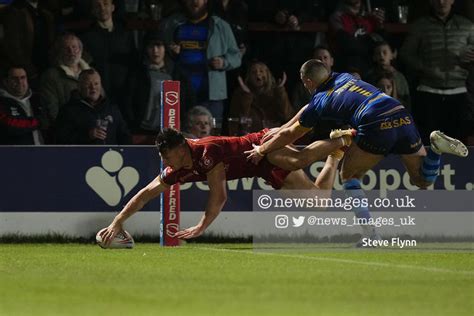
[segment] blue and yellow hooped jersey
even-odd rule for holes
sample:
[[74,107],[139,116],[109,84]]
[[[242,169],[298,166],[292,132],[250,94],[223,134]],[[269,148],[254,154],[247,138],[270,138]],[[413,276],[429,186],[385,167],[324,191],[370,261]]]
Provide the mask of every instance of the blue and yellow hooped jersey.
[[337,73],[333,72],[329,78],[314,93],[308,106],[301,115],[299,122],[301,126],[311,128],[315,126],[320,119],[330,120],[334,120],[344,124],[349,124],[355,128],[362,123],[367,123],[374,119],[383,117],[380,115],[392,109],[400,104],[400,102],[382,92],[377,88],[370,84],[358,79],[347,73]]

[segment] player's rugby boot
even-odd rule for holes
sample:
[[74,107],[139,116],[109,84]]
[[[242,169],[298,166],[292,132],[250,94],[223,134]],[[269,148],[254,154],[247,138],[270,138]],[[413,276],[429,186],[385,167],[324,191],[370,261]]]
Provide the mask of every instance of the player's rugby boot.
[[439,154],[444,153],[452,154],[457,156],[464,157],[468,156],[468,150],[466,146],[460,141],[454,138],[449,137],[440,131],[433,131],[430,135],[430,140],[432,148],[435,152]]

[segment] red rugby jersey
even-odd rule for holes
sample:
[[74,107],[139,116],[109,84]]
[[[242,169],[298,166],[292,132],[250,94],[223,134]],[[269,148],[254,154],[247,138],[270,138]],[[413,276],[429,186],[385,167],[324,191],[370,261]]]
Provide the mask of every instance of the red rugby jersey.
[[276,188],[280,188],[284,179],[289,172],[283,170],[271,164],[264,158],[257,166],[248,160],[244,152],[253,148],[252,144],[260,145],[262,137],[269,130],[263,130],[257,133],[253,133],[240,137],[207,137],[200,139],[186,139],[187,143],[191,150],[193,165],[192,169],[184,169],[174,170],[170,167],[166,167],[161,174],[162,181],[169,185],[188,182],[203,181],[207,180],[206,174],[220,162],[224,164],[227,181],[228,180],[247,177],[261,177],[270,182]]

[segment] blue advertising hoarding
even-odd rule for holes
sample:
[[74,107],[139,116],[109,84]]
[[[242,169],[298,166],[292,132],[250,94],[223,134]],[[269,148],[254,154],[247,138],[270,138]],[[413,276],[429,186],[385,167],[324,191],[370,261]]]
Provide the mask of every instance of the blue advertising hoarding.
[[[118,212],[130,198],[159,174],[159,156],[153,146],[44,146],[40,147],[28,146],[0,146],[0,155],[3,168],[0,180],[0,212]],[[474,181],[474,155],[464,158],[443,155],[441,173],[433,188],[443,190],[472,190]],[[403,166],[397,157],[388,157],[364,177],[365,189],[390,190],[413,190]],[[228,182],[228,200],[223,211],[252,211],[252,189],[270,189],[262,179],[246,178]],[[181,211],[203,211],[207,198],[205,182],[181,185]],[[324,162],[317,162],[307,169],[307,173],[314,179]],[[159,211],[159,198],[147,204],[142,211]],[[340,189],[340,183],[336,180],[335,189]]]
[[[119,211],[124,204],[139,190],[159,174],[159,157],[154,147],[88,147],[76,146],[54,147],[50,146],[40,147],[0,147],[0,153],[3,169],[0,185],[2,197],[0,203],[0,211],[47,212],[80,212]],[[159,200],[150,202],[143,211],[159,211]]]

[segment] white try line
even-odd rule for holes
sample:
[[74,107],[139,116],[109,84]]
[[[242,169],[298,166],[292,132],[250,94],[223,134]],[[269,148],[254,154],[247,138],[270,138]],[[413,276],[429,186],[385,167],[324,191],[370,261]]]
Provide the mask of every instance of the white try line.
[[474,271],[459,270],[443,269],[445,268],[428,267],[400,264],[382,263],[376,262],[355,260],[324,257],[316,257],[301,255],[284,254],[280,253],[260,252],[241,250],[236,249],[236,250],[220,248],[202,247],[195,247],[195,249],[201,249],[211,251],[215,251],[235,253],[242,253],[250,255],[256,255],[273,256],[290,258],[307,260],[314,261],[323,261],[341,263],[357,264],[362,265],[389,268],[420,270],[429,272],[442,273],[450,273],[468,275],[474,275]]

